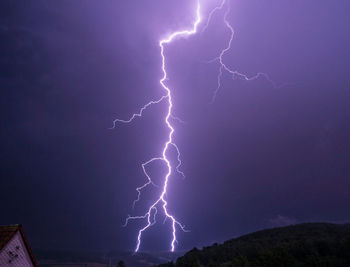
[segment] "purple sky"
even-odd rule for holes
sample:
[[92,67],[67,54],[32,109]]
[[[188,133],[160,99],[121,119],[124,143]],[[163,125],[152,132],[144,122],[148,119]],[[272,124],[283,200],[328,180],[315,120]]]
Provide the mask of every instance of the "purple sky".
[[[274,88],[263,78],[252,82],[234,81],[226,74],[223,78],[223,85],[214,104],[209,104],[216,82],[218,64],[203,63],[215,57],[227,44],[229,33],[222,23],[222,13],[217,13],[206,32],[184,40],[179,40],[167,47],[169,84],[173,90],[174,113],[187,123],[176,125],[175,140],[182,152],[183,170],[188,178],[172,177],[168,196],[169,208],[192,232],[179,235],[179,250],[206,245],[262,228],[308,221],[323,221],[340,222],[349,221],[350,189],[350,49],[349,18],[350,2],[346,0],[232,0],[232,10],[228,18],[236,32],[232,48],[224,58],[227,65],[249,75],[264,72],[279,84],[289,83],[286,87]],[[127,228],[120,227],[127,215],[132,212],[132,202],[136,196],[135,188],[145,181],[140,164],[159,153],[167,136],[163,121],[166,106],[161,104],[148,110],[143,118],[114,130],[108,130],[115,118],[127,118],[147,102],[160,97],[163,92],[158,82],[161,76],[158,41],[173,31],[191,26],[196,1],[180,0],[125,1],[89,0],[15,1],[5,0],[0,3],[0,48],[1,159],[0,199],[4,206],[0,218],[0,224],[22,223],[33,247],[95,249],[118,249],[129,250],[134,248],[137,228],[142,225],[134,222]],[[168,224],[160,224],[145,234],[142,250],[167,250],[170,237]],[[153,198],[149,190],[134,212],[143,211]],[[203,16],[220,1],[203,0]],[[161,169],[156,166],[149,171],[155,175],[161,174]]]

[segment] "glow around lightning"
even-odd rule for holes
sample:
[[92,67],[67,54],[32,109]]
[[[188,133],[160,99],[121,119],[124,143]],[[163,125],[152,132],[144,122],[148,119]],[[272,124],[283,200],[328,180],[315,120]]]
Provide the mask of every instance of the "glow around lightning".
[[[207,63],[219,62],[219,70],[217,78],[217,86],[213,93],[212,98],[210,102],[211,104],[215,102],[218,93],[221,87],[223,71],[228,72],[232,77],[232,79],[241,79],[247,81],[252,81],[260,78],[264,78],[271,84],[273,88],[278,88],[275,82],[265,73],[260,72],[255,75],[251,77],[247,76],[247,75],[235,70],[230,69],[225,63],[223,59],[226,54],[231,48],[232,42],[234,38],[235,31],[227,19],[227,17],[230,12],[230,7],[227,7],[224,16],[223,20],[225,25],[230,33],[230,37],[226,47],[220,52],[219,56],[218,56]],[[220,5],[214,8],[210,13],[208,18],[207,23],[203,29],[205,31],[209,24],[215,12],[222,10],[226,5],[228,0],[222,0]]]
[[[166,60],[165,49],[168,44],[172,43],[175,39],[187,37],[196,34],[201,21],[200,7],[200,1],[197,0],[197,5],[194,22],[191,29],[178,31],[174,32],[164,39],[159,41],[161,60],[161,67],[162,77],[159,82],[165,93],[161,98],[151,101],[143,106],[138,113],[133,114],[130,118],[125,120],[119,119],[114,120],[112,130],[119,124],[127,124],[133,122],[135,118],[142,117],[144,111],[151,106],[166,101],[167,107],[167,111],[164,118],[164,122],[168,129],[168,137],[159,156],[150,159],[141,165],[144,174],[147,179],[146,183],[136,189],[137,193],[137,197],[133,203],[133,208],[141,199],[142,190],[151,185],[156,187],[160,187],[161,191],[158,197],[147,209],[144,214],[135,216],[129,215],[126,219],[124,227],[132,220],[140,220],[144,221],[144,226],[138,231],[135,252],[139,251],[141,245],[143,233],[156,223],[156,219],[160,209],[165,216],[165,220],[169,220],[171,224],[171,234],[170,249],[173,253],[177,239],[177,230],[187,231],[184,225],[177,220],[174,215],[169,212],[168,207],[168,203],[166,196],[168,189],[168,185],[169,179],[175,172],[185,177],[184,173],[180,170],[181,164],[181,159],[180,150],[174,142],[173,137],[175,130],[172,121],[176,120],[182,122],[181,120],[173,115],[173,105],[171,89],[166,84],[168,77],[166,65]],[[272,82],[266,74],[260,73],[253,77],[249,77],[236,71],[231,70],[224,62],[223,58],[230,49],[234,34],[234,30],[227,20],[230,9],[228,7],[224,16],[224,22],[231,34],[227,47],[222,50],[219,56],[208,62],[219,62],[219,73],[217,79],[217,87],[214,91],[212,100],[211,102],[215,101],[216,96],[221,86],[221,82],[223,71],[230,73],[234,79],[239,78],[249,81],[263,76]],[[161,186],[157,185],[152,181],[152,177],[147,173],[147,166],[157,161],[162,162],[167,166],[167,172]],[[211,20],[214,13],[222,9],[226,6],[228,0],[222,0],[219,6],[215,7],[209,14],[206,24],[202,27],[202,32],[206,30]],[[167,152],[173,148],[177,154],[177,165],[173,166],[170,160],[167,156]]]
[[[172,139],[175,131],[174,127],[171,122],[171,120],[180,120],[172,114],[173,106],[171,90],[166,84],[168,77],[166,66],[165,46],[177,38],[189,36],[195,34],[201,20],[200,13],[200,3],[197,1],[196,18],[191,30],[176,31],[164,39],[159,42],[161,58],[162,59],[161,68],[163,75],[160,81],[161,87],[165,90],[166,94],[159,99],[148,103],[141,108],[139,112],[132,115],[130,119],[126,120],[116,119],[114,122],[113,129],[117,123],[130,123],[136,118],[142,116],[144,111],[150,106],[167,100],[168,109],[164,121],[169,131],[168,134],[168,138],[164,146],[160,157],[155,157],[144,163],[142,165],[143,172],[147,178],[147,182],[140,187],[136,188],[137,193],[137,198],[133,203],[134,207],[141,197],[141,191],[149,185],[155,185],[146,170],[148,165],[156,161],[161,161],[165,163],[167,167],[167,172],[164,178],[164,183],[162,186],[162,190],[159,196],[147,210],[145,214],[138,216],[128,216],[125,225],[126,226],[130,220],[136,220],[140,219],[145,221],[145,225],[138,232],[135,252],[139,251],[143,233],[153,225],[155,224],[159,206],[163,211],[165,218],[170,220],[172,236],[170,246],[171,251],[175,251],[175,243],[177,242],[176,231],[179,229],[186,231],[184,226],[167,210],[168,203],[166,199],[166,195],[168,188],[168,181],[174,170],[184,177],[184,173],[180,171],[181,162],[179,149]],[[174,168],[166,155],[170,148],[176,149],[178,163]]]

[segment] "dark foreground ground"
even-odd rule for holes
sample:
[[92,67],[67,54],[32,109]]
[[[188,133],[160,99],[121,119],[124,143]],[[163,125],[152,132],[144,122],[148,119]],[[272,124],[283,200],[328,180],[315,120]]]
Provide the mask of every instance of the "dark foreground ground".
[[[106,253],[96,252],[62,251],[54,251],[36,250],[35,254],[41,267],[62,266],[72,262],[74,266],[94,266],[102,267],[117,266],[122,259],[127,267],[139,267],[152,266],[165,267],[169,266],[186,267],[255,267],[259,266],[270,267],[350,267],[350,224],[307,223],[302,224],[260,231],[229,240],[221,244],[217,244],[199,249],[195,248],[185,254],[180,252],[174,253],[164,252],[152,253],[110,252]],[[84,263],[89,265],[80,265]]]
[[174,253],[168,252],[142,252],[135,254],[132,252],[126,252],[114,251],[106,253],[107,252],[68,251],[70,250],[42,250],[38,249],[33,251],[39,263],[39,267],[80,267],[112,267],[119,266],[118,261],[123,261],[127,267],[144,267],[153,266],[170,261],[174,261],[181,256],[186,252],[178,252]]

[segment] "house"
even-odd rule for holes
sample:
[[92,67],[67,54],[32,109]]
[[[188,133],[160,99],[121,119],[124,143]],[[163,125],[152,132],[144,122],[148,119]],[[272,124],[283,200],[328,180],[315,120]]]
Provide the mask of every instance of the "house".
[[39,267],[35,259],[28,242],[25,236],[21,225],[12,225],[8,226],[0,226],[0,267]]

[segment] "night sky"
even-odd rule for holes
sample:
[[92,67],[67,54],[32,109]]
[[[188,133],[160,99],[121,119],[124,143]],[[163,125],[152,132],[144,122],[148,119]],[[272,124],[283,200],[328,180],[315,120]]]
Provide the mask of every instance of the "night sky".
[[[126,228],[121,227],[128,214],[140,214],[152,202],[152,189],[147,190],[138,206],[132,211],[132,202],[137,197],[135,188],[145,182],[140,163],[160,154],[168,132],[163,122],[167,106],[163,103],[146,110],[143,118],[110,131],[114,118],[126,119],[148,101],[162,97],[159,40],[175,30],[192,27],[196,0],[82,0],[20,1],[2,0],[0,4],[0,162],[0,195],[1,205],[0,224],[22,224],[33,248],[60,248],[98,250],[134,250],[137,231],[143,222],[133,222]],[[248,82],[235,80],[225,73],[216,101],[209,104],[217,83],[218,63],[205,63],[215,57],[227,44],[229,33],[223,22],[223,12],[216,13],[206,32],[176,41],[166,48],[169,85],[173,91],[174,114],[187,123],[174,123],[176,130],[174,138],[181,151],[186,180],[177,175],[172,176],[168,193],[169,209],[192,232],[179,234],[178,251],[223,241],[258,229],[304,222],[348,222],[350,201],[350,2],[346,0],[232,0],[228,19],[236,31],[232,47],[224,59],[227,65],[251,76],[259,72],[268,73],[278,86],[274,87],[264,78]],[[161,215],[158,224],[145,234],[141,249],[151,251],[168,250],[170,237],[169,225]],[[203,0],[203,16],[207,18],[209,12],[219,1]],[[149,171],[156,178],[165,172],[163,166],[155,164]]]

